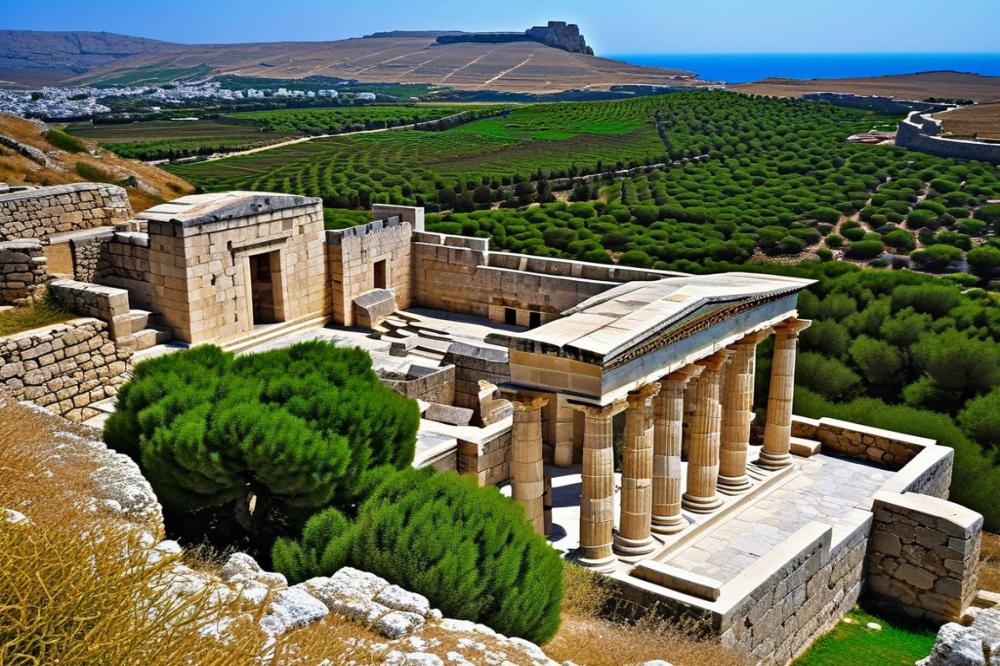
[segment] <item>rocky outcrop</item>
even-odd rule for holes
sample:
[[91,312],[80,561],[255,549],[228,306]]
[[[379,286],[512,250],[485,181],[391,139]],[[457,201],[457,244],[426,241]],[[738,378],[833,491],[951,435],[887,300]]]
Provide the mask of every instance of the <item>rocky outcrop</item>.
[[971,609],[972,622],[967,626],[956,623],[947,623],[940,628],[931,654],[926,658],[918,662],[916,666],[1000,666],[1000,608],[980,609]]
[[19,154],[37,163],[43,167],[48,166],[48,159],[44,152],[39,149],[29,145],[21,143],[14,139],[4,135],[0,135],[0,146],[4,146],[13,150]]
[[593,55],[593,49],[587,45],[576,24],[568,24],[562,21],[549,21],[546,26],[537,26],[530,28],[523,33],[511,32],[489,32],[444,34],[436,38],[438,44],[470,43],[505,43],[529,41],[533,41],[569,52]]
[[576,24],[568,24],[562,21],[549,21],[546,27],[536,26],[527,30],[526,34],[529,38],[551,47],[558,48],[569,52],[593,55],[593,50],[586,43]]

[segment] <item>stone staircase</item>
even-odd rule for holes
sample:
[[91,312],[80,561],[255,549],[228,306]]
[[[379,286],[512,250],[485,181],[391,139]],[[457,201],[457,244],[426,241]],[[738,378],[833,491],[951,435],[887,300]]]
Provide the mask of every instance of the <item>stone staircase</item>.
[[397,311],[383,319],[381,323],[373,327],[369,337],[391,343],[390,354],[399,356],[410,355],[425,358],[439,364],[454,341],[448,332],[428,326],[422,320],[402,312]]
[[236,354],[245,353],[274,340],[302,330],[324,326],[329,320],[329,316],[321,316],[317,317],[306,317],[288,321],[257,326],[252,330],[218,344],[223,350]]

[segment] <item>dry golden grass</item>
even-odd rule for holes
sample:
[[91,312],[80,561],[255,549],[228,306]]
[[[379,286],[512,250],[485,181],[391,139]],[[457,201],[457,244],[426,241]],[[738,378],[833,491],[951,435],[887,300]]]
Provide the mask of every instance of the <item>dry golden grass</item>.
[[862,95],[878,95],[920,100],[932,97],[954,99],[969,99],[979,102],[1000,101],[1000,77],[954,72],[927,72],[922,73],[869,77],[831,79],[802,79],[768,78],[752,83],[728,86],[728,89],[751,94],[770,95],[783,97],[796,96],[811,92],[841,92]]
[[979,572],[978,587],[988,591],[1000,593],[1000,535],[987,532],[983,532],[981,551],[981,567]]
[[[746,657],[713,641],[693,638],[698,628],[692,624],[658,618],[654,608],[638,612],[617,595],[612,584],[602,577],[577,566],[567,566],[564,578],[564,596],[561,627],[556,635],[543,647],[547,654],[556,661],[571,660],[583,666],[624,666],[654,659],[665,659],[678,666],[741,666],[750,663]],[[637,615],[638,619],[632,621],[628,619]]]
[[[139,212],[157,204],[193,192],[195,188],[185,180],[139,161],[121,158],[108,151],[98,148],[94,142],[83,141],[89,150],[97,150],[100,157],[95,157],[86,152],[72,154],[63,152],[54,158],[50,158],[50,165],[46,168],[6,147],[0,147],[0,181],[10,184],[55,185],[79,182],[85,180],[76,173],[76,163],[81,162],[113,175],[117,180],[134,176],[153,191],[147,191],[139,187],[126,187],[134,212]],[[36,123],[13,116],[0,113],[0,134],[10,137],[21,143],[33,146],[47,153],[56,149],[42,137],[42,131]]]
[[942,120],[942,134],[958,137],[977,137],[983,139],[1000,139],[1000,103],[968,106],[934,115],[936,119]]

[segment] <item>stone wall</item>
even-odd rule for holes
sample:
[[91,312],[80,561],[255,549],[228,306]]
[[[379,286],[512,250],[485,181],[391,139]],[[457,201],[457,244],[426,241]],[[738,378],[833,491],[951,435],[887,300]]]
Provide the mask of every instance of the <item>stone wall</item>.
[[47,290],[45,284],[49,277],[46,260],[41,242],[34,239],[0,242],[0,304],[13,305],[26,305],[41,299]]
[[46,240],[52,234],[104,226],[109,226],[129,220],[133,214],[125,190],[118,186],[100,183],[78,183],[74,184],[46,187],[15,193],[0,195],[0,241],[21,238],[35,238]]
[[1000,144],[964,139],[956,139],[937,136],[940,130],[940,122],[914,111],[898,125],[895,142],[897,146],[915,150],[938,156],[960,159],[984,161],[994,164],[1000,164]]
[[140,232],[115,232],[110,240],[101,247],[103,269],[95,277],[93,281],[129,290],[132,305],[149,308],[156,298],[154,286],[147,280],[150,271],[148,234]]
[[479,442],[459,440],[457,450],[456,470],[461,474],[467,474],[475,476],[481,486],[498,484],[510,479],[510,455],[512,439],[512,429],[508,427],[499,431],[495,436]]
[[795,416],[792,425],[792,436],[821,441],[824,450],[835,452],[841,455],[886,465],[895,469],[901,468],[927,447],[935,445],[933,440],[880,429],[835,419],[823,418],[818,420],[806,419]]
[[93,318],[79,318],[64,323],[32,330],[0,338],[0,383],[14,400],[27,400],[51,410],[71,420],[82,421],[99,413],[90,404],[114,396],[119,385],[126,381],[129,362],[135,347],[119,346],[112,340],[109,323]]
[[517,325],[530,326],[545,323],[559,317],[562,312],[627,280],[665,277],[672,274],[636,269],[614,270],[618,268],[580,262],[549,260],[513,254],[489,252],[488,239],[415,232],[413,247],[413,303],[419,306],[478,316],[501,322],[509,321],[508,316],[513,316]]
[[69,240],[73,267],[73,279],[83,282],[93,282],[110,271],[109,246],[114,237],[114,232],[109,229],[101,229],[78,235]]
[[909,614],[944,622],[959,620],[975,598],[983,519],[980,514],[943,499],[917,494],[903,494],[882,492],[876,496],[873,508],[875,517],[867,560],[867,578],[868,594],[876,601],[905,611]]
[[[332,313],[334,322],[348,326],[354,325],[353,300],[362,294],[378,287],[389,288],[395,295],[397,306],[404,309],[409,307],[411,302],[411,248],[412,226],[397,216],[384,220],[377,220],[367,224],[340,230],[331,230],[326,232],[328,266],[332,295]],[[380,285],[376,284],[376,262],[382,262],[379,269],[384,282]]]

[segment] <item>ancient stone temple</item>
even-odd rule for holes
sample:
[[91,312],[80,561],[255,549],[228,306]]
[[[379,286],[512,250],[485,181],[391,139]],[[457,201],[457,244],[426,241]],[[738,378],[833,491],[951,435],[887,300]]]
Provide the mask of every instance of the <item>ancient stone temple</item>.
[[523,508],[525,516],[566,558],[607,575],[633,600],[699,621],[707,633],[765,663],[786,663],[849,610],[861,595],[916,615],[957,621],[974,599],[982,517],[947,500],[954,451],[927,439],[824,418],[813,420],[794,415],[793,395],[798,336],[810,323],[798,317],[797,298],[810,281],[749,272],[696,275],[492,251],[488,239],[427,232],[421,208],[376,205],[369,222],[345,229],[324,229],[321,200],[277,193],[235,192],[187,196],[133,216],[115,186],[32,189],[0,200],[0,218],[14,221],[0,229],[0,299],[26,303],[47,292],[81,316],[64,324],[0,339],[0,385],[13,395],[98,427],[114,408],[113,395],[136,361],[207,342],[237,353],[261,351],[312,338],[365,349],[386,386],[419,402],[422,415],[414,465],[455,471],[499,487]]

